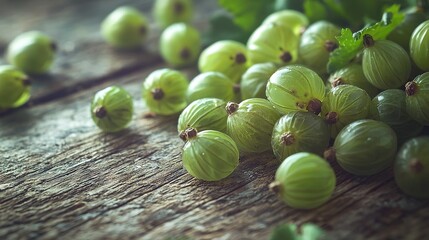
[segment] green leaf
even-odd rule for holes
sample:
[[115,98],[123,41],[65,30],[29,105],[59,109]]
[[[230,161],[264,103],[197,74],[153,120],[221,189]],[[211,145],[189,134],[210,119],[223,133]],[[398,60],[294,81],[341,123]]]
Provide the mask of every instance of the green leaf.
[[274,228],[270,235],[269,240],[299,240],[299,237],[296,232],[297,230],[297,226],[294,224],[282,224]]
[[302,231],[301,238],[303,240],[319,240],[327,238],[325,233],[321,228],[314,224],[308,223],[301,225],[301,233]]
[[274,0],[219,0],[219,4],[229,12],[233,15],[234,22],[240,27],[247,32],[251,32],[258,27],[266,16],[273,12],[276,1]]
[[210,22],[210,27],[203,35],[203,45],[207,46],[217,41],[224,40],[234,40],[240,42],[245,43],[250,35],[250,33],[246,32],[234,23],[231,16],[226,13],[222,11],[219,11],[214,13],[211,17]]
[[371,35],[374,40],[378,40],[385,39],[390,32],[404,20],[404,14],[399,12],[400,6],[398,5],[392,5],[391,7],[387,8],[381,20],[381,21],[364,28],[361,30],[352,34],[351,30],[346,28],[341,30],[341,35],[337,37],[339,43],[339,47],[335,51],[331,53],[327,68],[329,74],[342,68],[348,64],[358,53],[363,47],[363,36],[367,34]]

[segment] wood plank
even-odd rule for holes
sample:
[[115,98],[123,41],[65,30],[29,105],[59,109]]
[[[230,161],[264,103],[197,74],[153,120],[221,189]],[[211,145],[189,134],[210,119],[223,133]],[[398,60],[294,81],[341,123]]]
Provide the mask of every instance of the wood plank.
[[[281,202],[267,187],[272,180],[278,164],[270,153],[241,156],[239,168],[228,178],[218,182],[205,182],[194,179],[182,168],[179,149],[183,145],[176,133],[177,116],[148,118],[140,96],[141,82],[152,70],[163,66],[158,65],[145,70],[139,70],[115,80],[131,92],[136,104],[134,119],[129,128],[117,134],[103,134],[93,124],[88,113],[90,99],[97,90],[112,83],[107,82],[60,99],[19,111],[0,119],[0,170],[0,239],[32,238],[37,239],[113,239],[124,238],[160,239],[170,236],[188,236],[198,239],[266,239],[273,227],[282,222],[291,221],[299,224],[310,221],[321,225],[336,239],[370,239],[376,236],[397,239],[411,228],[415,237],[429,234],[426,224],[429,201],[421,201],[409,198],[400,193],[393,182],[391,168],[373,177],[356,177],[344,172],[333,162],[338,182],[333,198],[326,204],[318,209],[305,211],[292,209]],[[194,70],[188,70],[187,75],[191,77],[196,74]],[[415,217],[420,221],[404,222]]]
[[[47,34],[57,41],[58,53],[51,71],[47,74],[38,76],[32,76],[33,82],[32,96],[29,105],[50,101],[79,90],[102,83],[107,78],[114,78],[162,62],[158,48],[159,35],[161,31],[154,22],[151,13],[153,1],[145,0],[136,1],[130,0],[122,0],[106,1],[100,0],[88,1],[84,0],[74,1],[63,0],[55,1],[44,0],[26,1],[5,1],[0,10],[1,19],[0,24],[0,30],[9,33],[0,36],[0,49],[4,49],[9,41],[22,32],[33,30],[39,30]],[[127,51],[113,49],[104,42],[99,32],[100,24],[105,17],[117,7],[122,5],[129,5],[140,9],[147,17],[149,21],[149,36],[142,49]],[[207,13],[216,8],[216,1],[195,1],[195,16],[192,24],[202,31],[208,24]],[[4,57],[0,59],[0,64],[6,64]]]

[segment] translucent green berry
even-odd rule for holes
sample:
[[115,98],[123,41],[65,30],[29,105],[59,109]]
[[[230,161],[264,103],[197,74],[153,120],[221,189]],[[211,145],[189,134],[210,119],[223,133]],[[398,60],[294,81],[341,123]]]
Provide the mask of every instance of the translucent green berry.
[[221,132],[212,130],[207,130],[197,133],[196,129],[190,128],[185,131],[184,136],[186,142],[182,149],[182,159],[185,169],[195,178],[207,181],[217,181],[225,178],[231,174],[239,164],[239,152],[235,143],[229,136]]
[[23,72],[12,66],[8,65],[0,66],[0,111],[11,108],[15,108],[20,106],[26,103],[30,97],[30,81],[28,77]]
[[7,49],[6,57],[9,63],[28,74],[39,74],[46,73],[50,68],[54,60],[55,54],[57,47],[51,38],[43,33],[36,31],[29,31],[21,34],[14,39],[9,45]]
[[192,0],[156,0],[154,4],[153,11],[153,15],[157,24],[162,28],[165,28],[172,24],[180,22],[189,23],[193,16],[193,7]]
[[394,170],[396,183],[403,192],[413,197],[423,199],[429,199],[429,193],[428,189],[429,183],[429,136],[424,136],[420,137],[414,138],[405,143],[397,153]]
[[148,31],[148,23],[146,19],[142,13],[137,9],[133,7],[127,6],[123,6],[116,9],[107,16],[104,20],[101,25],[101,32],[106,42],[112,46],[118,48],[131,49],[141,47],[146,38]]
[[406,110],[409,115],[415,120],[420,123],[424,125],[429,125],[429,71],[418,76],[412,81],[408,82],[405,86],[406,98]]
[[227,101],[231,101],[235,100],[239,98],[239,92],[240,88],[229,78],[223,74],[218,72],[206,72],[198,75],[192,80],[188,88],[187,93],[187,99],[189,103],[198,99],[207,98],[218,98]]
[[261,63],[252,65],[243,75],[241,79],[240,86],[240,90],[241,96],[243,100],[251,98],[266,98],[265,91],[266,93],[266,86],[269,79],[274,72],[278,69],[277,65],[267,62],[269,63]]
[[193,128],[198,131],[209,130],[214,130],[222,132],[226,132],[227,114],[225,110],[226,102],[220,99],[214,98],[202,98],[204,99],[199,99],[192,102],[184,109],[180,115],[178,120],[178,124],[177,128],[180,135],[179,136],[183,139],[186,128]]
[[201,42],[199,33],[196,29],[189,25],[182,23],[177,23],[171,25],[162,32],[160,39],[160,46],[161,54],[164,60],[169,64],[177,67],[186,66],[191,64],[195,62],[199,55],[201,48]]
[[305,152],[300,152],[287,157],[278,168],[275,175],[275,181],[270,184],[270,189],[277,193],[284,202],[293,208],[304,209],[310,209],[319,207],[328,201],[334,190],[336,183],[335,173],[327,161],[317,155]]
[[188,81],[185,75],[178,71],[164,68],[153,72],[147,77],[143,83],[142,97],[150,111],[162,115],[171,115],[181,111],[187,106],[186,93],[188,86]]
[[288,9],[280,11],[271,14],[264,20],[262,24],[270,24],[274,23],[279,25],[283,25],[293,30],[293,31],[297,36],[301,35],[301,34],[309,24],[309,21],[305,14],[302,13],[298,11]]
[[425,71],[429,71],[429,20],[427,20],[419,25],[413,32],[411,36],[410,43],[410,54],[413,60],[419,68]]
[[129,93],[121,87],[116,86],[112,86],[104,89],[96,93],[92,101],[91,108],[91,116],[95,124],[102,130],[106,132],[115,132],[120,130],[126,127],[131,120],[133,115],[133,100]]
[[265,99],[257,98],[251,98],[243,101],[239,104],[233,102],[229,102],[226,107],[226,111],[228,112],[227,127],[227,134],[236,142],[238,149],[242,152],[263,152],[271,149],[270,140],[271,142],[272,131],[275,124],[281,116],[281,114],[275,110],[271,103]]
[[211,72],[209,71],[219,72],[224,74],[235,82],[239,82],[243,73],[247,70],[249,63],[246,46],[238,42],[229,40],[222,40],[214,43],[205,49],[201,54],[199,58],[198,65],[200,72]]

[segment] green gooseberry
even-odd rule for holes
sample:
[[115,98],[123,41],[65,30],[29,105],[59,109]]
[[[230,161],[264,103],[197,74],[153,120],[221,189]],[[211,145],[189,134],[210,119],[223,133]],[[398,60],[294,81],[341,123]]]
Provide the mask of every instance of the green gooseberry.
[[153,7],[153,11],[152,11],[155,21],[161,28],[165,28],[175,23],[181,22],[188,23],[192,19],[194,12],[193,7],[192,0],[156,0]]
[[189,174],[198,179],[209,181],[217,181],[225,178],[231,174],[235,170],[239,163],[239,151],[234,141],[227,134],[213,130],[207,130],[199,132],[191,127],[184,131],[184,136],[186,142],[182,149],[182,161],[185,168]]
[[295,63],[298,58],[298,54],[299,36],[295,35],[293,31],[288,26],[273,24],[264,24],[258,27],[252,34],[248,40],[247,45],[249,52],[249,57],[252,64],[259,63],[270,62],[281,65],[285,65]]
[[57,47],[56,43],[48,36],[42,32],[34,31],[29,31],[21,34],[14,39],[9,45],[6,51],[6,57],[9,63],[13,65],[24,72],[28,74],[42,74],[47,72],[50,68],[54,60],[55,54]]
[[273,130],[275,124],[282,115],[274,108],[270,102],[265,99],[259,98],[250,98],[252,99],[247,99],[238,104],[234,102],[228,102],[226,108],[228,114],[227,123],[227,134],[235,141],[240,152],[244,152],[248,153],[253,152],[263,152],[271,149],[270,142]]
[[204,99],[199,99],[192,102],[184,109],[180,115],[178,120],[178,124],[177,128],[180,135],[179,135],[183,140],[184,136],[185,130],[189,128],[193,128],[200,132],[204,130],[214,130],[222,132],[226,132],[227,113],[225,112],[226,102],[223,100],[215,98],[202,98]]
[[364,46],[362,64],[364,75],[371,84],[378,88],[383,90],[387,89],[398,88],[404,85],[407,81],[411,71],[411,64],[410,59],[406,51],[400,45],[388,40],[380,40],[374,41],[371,35],[366,34],[363,37]]
[[106,132],[116,132],[124,128],[128,125],[132,118],[133,114],[133,100],[129,93],[121,87],[115,86],[111,86],[97,92],[94,97],[91,104],[91,116],[95,124],[102,130]]
[[143,83],[142,97],[150,111],[162,115],[171,115],[180,112],[187,106],[186,93],[189,84],[187,77],[180,72],[175,70],[164,68],[165,69],[160,69],[153,72],[147,77]]
[[407,140],[418,135],[421,131],[423,129],[423,125],[419,123],[412,119],[406,111],[406,95],[404,91],[399,89],[389,89],[384,91],[383,91],[373,98],[371,103],[370,114],[371,118],[377,120],[381,121],[389,125],[395,132],[397,136],[399,146]]
[[408,140],[400,149],[397,154],[394,169],[395,181],[399,188],[406,194],[416,198],[425,199],[429,199],[429,193],[428,189],[429,183],[429,136],[423,136]]
[[338,46],[338,42],[336,36],[340,36],[340,29],[332,23],[325,21],[319,21],[310,25],[306,31],[302,34],[300,43],[299,48],[299,55],[300,59],[304,65],[310,68],[315,71],[319,74],[327,74],[327,64],[329,60],[330,53],[334,51]]
[[397,149],[397,138],[395,132],[386,124],[379,121],[368,119],[362,119],[354,122],[348,125],[341,130],[334,141],[334,145],[324,153],[326,159],[335,159],[344,170],[355,175],[372,175],[378,173],[392,165]]
[[273,24],[283,25],[290,28],[294,33],[295,35],[300,36],[305,29],[309,24],[309,21],[306,15],[298,11],[293,10],[289,9],[285,9],[285,10],[278,11],[273,13],[266,17],[267,18],[263,21],[262,25],[266,24],[270,24],[275,23]]
[[415,120],[420,123],[424,125],[429,125],[429,71],[418,76],[412,81],[408,82],[405,86],[406,86],[405,93],[406,91],[406,110],[409,115]]
[[242,74],[247,70],[249,64],[247,55],[247,51],[246,47],[241,43],[235,41],[229,40],[223,40],[214,43],[205,49],[201,54],[199,58],[198,65],[200,72],[211,72],[211,71],[223,73],[224,74],[235,82],[238,82],[241,78]]
[[410,45],[410,53],[411,57],[416,64],[419,68],[425,71],[429,71],[429,20],[428,20],[417,26],[417,27],[413,32],[411,36]]
[[271,144],[274,154],[279,161],[283,161],[286,157],[299,152],[308,152],[320,155],[322,156],[325,149],[329,146],[330,134],[328,126],[324,119],[310,112],[295,111],[287,114],[280,118],[274,126],[271,140]]
[[330,130],[331,138],[335,138],[341,129],[345,126],[357,120],[364,119],[368,117],[371,103],[371,99],[367,93],[363,90],[355,86],[351,85],[339,85],[339,86],[332,88],[328,93],[322,106],[321,116],[325,118],[325,120],[328,124]]
[[24,104],[29,100],[30,96],[31,83],[29,79],[26,74],[19,70],[15,67],[10,65],[4,65],[0,67],[0,111],[11,108],[15,108],[20,106]]
[[201,48],[201,41],[199,32],[193,27],[184,23],[175,23],[166,28],[162,33],[160,39],[160,49],[161,55],[166,62],[171,65],[176,67],[187,66],[195,62],[199,55]]
[[129,6],[121,6],[116,9],[112,12],[105,18],[101,24],[101,33],[107,43],[116,48],[130,49],[135,48],[141,47],[147,36],[149,28],[147,20],[143,14],[137,9],[133,7]]
[[315,154],[304,152],[300,152],[287,157],[281,164],[277,170],[275,176],[275,181],[270,184],[270,189],[277,193],[286,204],[294,208],[303,209],[310,209],[319,207],[329,200],[335,188],[336,182],[335,174],[329,163],[319,156]]
[[267,99],[271,102],[278,111],[284,114],[294,111],[307,111],[315,113],[316,115],[320,113],[322,103],[325,97],[325,88],[323,80],[312,70],[306,67],[295,65],[294,65],[281,68],[272,75],[267,83],[266,92]]
[[241,96],[243,100],[251,98],[266,98],[265,91],[266,93],[266,86],[268,81],[271,76],[278,68],[274,63],[266,62],[268,63],[260,63],[252,65],[243,75],[241,79],[240,86],[240,90]]
[[239,92],[240,88],[229,78],[223,74],[218,72],[205,72],[196,76],[190,83],[187,92],[187,99],[189,103],[198,99],[207,98],[218,98],[227,101],[231,101],[237,99],[239,96]]
[[353,63],[331,74],[328,80],[331,87],[335,87],[339,85],[346,84],[354,85],[366,91],[371,98],[375,97],[380,91],[367,80],[363,72],[362,64]]
[[424,13],[421,8],[413,8],[411,9],[405,13],[405,17],[403,21],[388,35],[387,39],[392,41],[398,44],[408,52],[409,52],[410,48],[410,40],[413,32],[417,27],[420,24],[426,20],[426,17]]

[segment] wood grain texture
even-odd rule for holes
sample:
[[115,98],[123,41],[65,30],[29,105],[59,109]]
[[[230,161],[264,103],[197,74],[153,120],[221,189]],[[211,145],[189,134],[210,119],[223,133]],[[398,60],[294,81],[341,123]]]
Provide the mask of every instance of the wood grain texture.
[[[181,162],[180,149],[183,143],[177,136],[177,115],[169,117],[150,116],[141,99],[141,85],[145,77],[155,69],[166,67],[156,54],[156,35],[152,36],[153,47],[140,52],[119,52],[105,46],[97,32],[100,19],[122,1],[72,1],[58,1],[38,0],[36,6],[26,1],[9,0],[2,2],[0,28],[9,30],[11,35],[1,38],[6,42],[21,31],[36,28],[52,33],[65,43],[51,73],[38,79],[34,91],[34,104],[0,117],[0,239],[162,239],[188,236],[195,239],[267,239],[274,226],[286,222],[302,223],[313,222],[326,229],[333,239],[424,239],[429,233],[429,201],[416,200],[401,194],[394,183],[391,168],[371,177],[357,177],[346,173],[335,163],[331,163],[337,176],[337,188],[328,203],[314,210],[295,210],[284,204],[267,188],[279,164],[271,153],[240,156],[240,165],[230,177],[218,182],[205,182],[194,179],[184,170]],[[133,120],[128,128],[116,134],[106,134],[99,131],[90,119],[89,104],[95,92],[112,84],[124,86],[134,98],[135,108]],[[197,19],[209,14],[208,9],[214,9],[213,1],[198,1],[200,9]],[[147,10],[152,1],[125,1]],[[197,74],[196,69],[182,69],[190,79]],[[202,20],[197,23],[201,27],[208,23]],[[67,42],[73,45],[68,52]],[[30,14],[25,18],[20,17],[25,13]],[[76,11],[82,14],[77,19]]]

